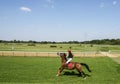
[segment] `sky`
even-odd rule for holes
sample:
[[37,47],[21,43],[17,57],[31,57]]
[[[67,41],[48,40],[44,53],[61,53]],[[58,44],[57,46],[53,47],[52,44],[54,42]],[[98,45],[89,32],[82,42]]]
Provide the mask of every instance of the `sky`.
[[22,40],[27,41],[31,40],[38,41],[82,41],[98,39],[113,39],[120,38],[120,0],[0,0],[0,40]]

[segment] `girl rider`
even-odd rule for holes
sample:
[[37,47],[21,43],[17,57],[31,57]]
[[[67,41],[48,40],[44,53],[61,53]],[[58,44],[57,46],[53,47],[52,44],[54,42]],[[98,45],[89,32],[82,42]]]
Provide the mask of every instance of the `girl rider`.
[[71,60],[72,62],[73,56],[73,55],[71,51],[71,49],[69,49],[68,52],[68,59],[66,63],[67,65]]

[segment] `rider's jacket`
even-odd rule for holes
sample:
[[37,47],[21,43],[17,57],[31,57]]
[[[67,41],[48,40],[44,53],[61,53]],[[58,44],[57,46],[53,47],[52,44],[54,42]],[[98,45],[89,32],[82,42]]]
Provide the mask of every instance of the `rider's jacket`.
[[71,51],[69,49],[68,54],[68,58],[73,58],[73,55]]

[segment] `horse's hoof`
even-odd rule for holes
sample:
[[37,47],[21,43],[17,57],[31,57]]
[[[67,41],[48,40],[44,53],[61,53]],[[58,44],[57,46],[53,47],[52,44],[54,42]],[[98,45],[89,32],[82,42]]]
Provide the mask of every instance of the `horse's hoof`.
[[86,77],[84,77],[84,80],[86,80]]
[[55,76],[60,76],[58,74]]

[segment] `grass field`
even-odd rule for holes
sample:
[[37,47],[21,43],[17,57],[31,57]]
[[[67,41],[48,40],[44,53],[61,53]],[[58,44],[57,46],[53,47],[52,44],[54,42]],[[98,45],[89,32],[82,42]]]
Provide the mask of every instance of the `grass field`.
[[[65,52],[70,46],[72,49],[72,51],[77,52],[82,52],[93,51],[97,51],[102,50],[106,51],[110,50],[115,52],[117,52],[115,51],[120,52],[120,45],[98,45],[84,44],[36,44],[33,46],[32,44],[32,46],[27,43],[0,43],[0,51],[30,51],[35,52],[33,51],[38,52],[54,52],[61,51]],[[50,47],[51,45],[53,46],[57,46],[55,47]]]
[[75,70],[73,75],[72,71],[64,70],[61,74],[61,76],[57,77],[56,76],[57,71],[61,63],[61,59],[57,57],[58,58],[51,58],[53,57],[48,58],[42,57],[0,57],[0,82],[1,84],[8,83],[13,84],[18,83],[22,84],[28,83],[32,83],[51,84],[120,84],[120,64],[118,64],[115,62],[110,58],[106,57],[88,58],[74,58],[73,61],[77,61],[87,63],[90,67],[92,69],[92,73],[89,73],[84,67],[83,70],[84,70],[86,74],[90,75],[90,77],[89,75],[85,81],[82,77],[78,77],[76,72]]

